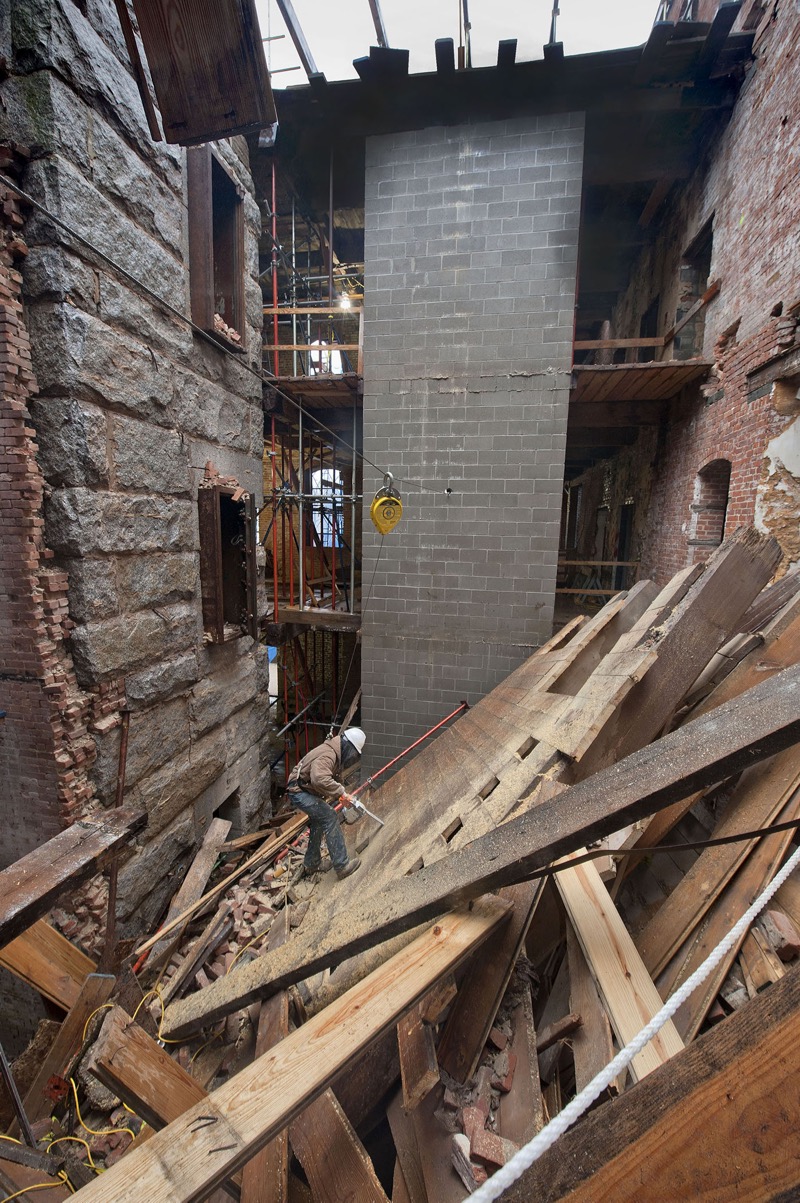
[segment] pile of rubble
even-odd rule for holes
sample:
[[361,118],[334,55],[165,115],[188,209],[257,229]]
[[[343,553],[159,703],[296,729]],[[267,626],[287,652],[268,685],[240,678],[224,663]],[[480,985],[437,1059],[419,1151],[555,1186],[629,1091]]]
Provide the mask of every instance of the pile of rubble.
[[[721,941],[791,854],[800,817],[800,589],[797,572],[768,585],[779,560],[772,542],[746,531],[660,589],[646,581],[615,597],[596,616],[569,624],[378,790],[369,805],[387,820],[382,829],[369,818],[344,829],[349,852],[363,854],[360,872],[340,883],[332,873],[302,876],[303,816],[279,814],[267,830],[230,841],[228,824],[216,819],[158,931],[140,942],[114,979],[75,966],[73,999],[53,1045],[27,1072],[23,1104],[33,1119],[72,1137],[100,1131],[88,1173],[104,1168],[102,1183],[79,1184],[66,1162],[60,1171],[91,1200],[125,1199],[134,1187],[151,1199],[242,1198],[458,1203],[481,1186],[594,1079]],[[653,1038],[602,1090],[599,1105],[501,1197],[554,1199],[599,1189],[614,1157],[625,1156],[630,1181],[664,1183],[648,1144],[655,1120],[710,1074],[720,1076],[713,1103],[746,1129],[759,1090],[740,1101],[723,1076],[748,1045],[767,1048],[778,1016],[800,1014],[792,963],[800,951],[800,877],[796,872]],[[706,1132],[705,1170],[731,1191],[750,1169],[716,1153]],[[37,923],[1,954],[18,967],[43,935]],[[692,1137],[671,1150],[671,1175],[691,1156]],[[20,1183],[20,1165],[0,1159],[2,1183]],[[768,1173],[786,1188],[779,1158],[765,1158]]]

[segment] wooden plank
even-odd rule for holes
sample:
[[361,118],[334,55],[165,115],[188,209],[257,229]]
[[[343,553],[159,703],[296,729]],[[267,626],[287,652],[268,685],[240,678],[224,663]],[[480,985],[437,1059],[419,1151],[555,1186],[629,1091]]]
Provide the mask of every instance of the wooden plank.
[[0,947],[4,946],[44,915],[67,887],[74,887],[97,873],[147,822],[147,813],[138,808],[126,807],[104,812],[96,817],[79,820],[35,850],[20,859],[0,873]]
[[149,1203],[184,1203],[203,1197],[270,1140],[324,1089],[327,1082],[359,1052],[392,1026],[439,978],[453,969],[508,916],[507,907],[495,898],[483,898],[468,909],[449,915],[325,1010],[187,1112],[84,1189],[84,1203],[118,1203],[146,1198]]
[[397,1026],[397,1034],[401,1073],[404,1109],[410,1113],[438,1084],[440,1079],[433,1028],[422,1019],[422,1009],[427,1000],[423,1001],[401,1019]]
[[570,1009],[581,1016],[582,1024],[574,1033],[571,1040],[575,1071],[576,1093],[580,1092],[614,1057],[614,1049],[610,1023],[573,925],[567,922],[567,952],[569,968],[570,1000]]
[[[753,839],[705,849],[655,914],[636,937],[636,945],[651,976],[657,977],[698,925],[758,841]],[[720,838],[765,827],[771,823],[800,785],[800,747],[789,749],[768,761],[746,770],[735,787],[724,813],[714,828],[713,837]]]
[[[560,1019],[569,1011],[569,964],[566,956],[562,960],[546,999],[545,1004],[539,1019],[539,1029],[547,1028]],[[541,1081],[546,1086],[552,1082],[561,1053],[561,1046],[551,1046],[540,1054],[537,1052],[538,1073]]]
[[[289,1133],[285,1129],[266,1144],[245,1165],[242,1172],[241,1203],[286,1203],[289,1191]],[[259,1011],[255,1051],[257,1059],[287,1036],[289,1032],[289,1007],[288,994],[283,991],[262,1002]],[[268,947],[276,948],[286,943],[290,933],[290,907],[285,906],[274,919],[268,936]]]
[[305,610],[284,605],[281,609],[281,619],[286,622],[307,627],[339,631],[358,632],[361,627],[361,614],[335,610],[321,609]]
[[428,1200],[432,1203],[460,1203],[468,1197],[468,1192],[452,1164],[451,1157],[452,1136],[437,1120],[434,1113],[441,1106],[444,1087],[439,1084],[412,1114],[411,1118],[415,1134],[421,1170]]
[[411,1117],[406,1114],[402,1107],[402,1096],[399,1092],[390,1103],[387,1109],[387,1115],[401,1170],[405,1192],[410,1203],[429,1203],[423,1175],[414,1126]]
[[[621,1047],[633,1039],[661,1008],[663,1002],[634,945],[594,865],[589,862],[558,872],[555,880],[606,1010]],[[683,1048],[683,1042],[670,1019],[633,1060],[629,1070],[636,1081],[640,1080]]]
[[509,821],[432,866],[398,880],[368,896],[353,899],[346,911],[292,941],[291,956],[285,949],[270,953],[168,1009],[165,1018],[165,1034],[173,1036],[188,1032],[403,931],[408,930],[469,897],[530,877],[559,857],[652,813],[699,786],[717,781],[792,744],[800,734],[800,669],[799,665],[773,677],[705,717],[688,724],[515,819]]
[[[707,714],[723,703],[739,695],[749,688],[800,660],[800,615],[792,617],[795,608],[791,602],[787,608],[787,621],[783,620],[783,612],[774,620],[765,636],[766,642],[760,651],[755,651],[738,664],[731,672],[691,713],[692,718]],[[656,814],[640,833],[637,843],[650,848],[659,843],[690,809],[702,794],[694,793]],[[623,873],[628,874],[640,859],[634,848],[624,863]]]
[[41,1171],[0,1159],[0,1188],[3,1192],[3,1203],[19,1192],[24,1199],[44,1203],[58,1203],[71,1197],[72,1193],[63,1181],[56,1178],[52,1178]]
[[[206,1089],[185,1070],[129,1016],[119,1007],[114,1007],[107,1016],[87,1062],[87,1067],[144,1121],[152,1132],[157,1132],[209,1097]],[[143,1146],[140,1139],[127,1154],[126,1166],[130,1164],[134,1154]],[[237,1194],[241,1175],[231,1175]]]
[[[763,838],[753,850],[728,887],[708,912],[704,922],[659,977],[658,984],[662,997],[667,997],[689,976],[733,926],[774,874],[794,835],[790,830]],[[674,1021],[683,1038],[688,1041],[694,1037],[719,990],[738,951],[740,940],[706,980],[676,1012]],[[795,818],[798,813],[798,803],[797,799],[789,802],[780,815],[780,819]]]
[[327,1090],[305,1108],[301,1116],[289,1128],[289,1139],[294,1153],[305,1171],[316,1203],[339,1203],[344,1199],[356,1199],[361,1203],[388,1203],[387,1197],[379,1182],[370,1158],[331,1091]]
[[473,1077],[527,934],[543,889],[544,879],[534,882],[525,882],[502,889],[499,895],[512,906],[512,918],[488,949],[483,951],[479,962],[467,976],[459,991],[439,1042],[438,1053],[439,1064],[457,1081],[463,1083]]
[[655,337],[583,340],[576,340],[573,345],[575,350],[603,350],[610,349],[663,347],[665,343],[664,336],[655,336]]
[[718,295],[722,283],[718,280],[711,283],[704,293],[690,308],[676,324],[668,331],[663,340],[663,345],[668,345],[693,318],[713,299]]
[[709,1031],[644,1080],[584,1118],[564,1135],[503,1195],[504,1203],[552,1203],[569,1197],[570,1203],[592,1203],[603,1198],[617,1203],[663,1203],[668,1199],[701,1199],[706,1203],[761,1203],[795,1198],[800,1180],[795,1139],[800,1122],[800,972],[795,968],[764,994]]
[[544,1117],[541,1085],[539,1079],[535,1031],[530,986],[526,983],[520,1004],[515,1009],[512,1016],[512,1034],[510,1047],[516,1058],[516,1065],[510,1091],[501,1095],[497,1114],[498,1130],[503,1137],[522,1147],[543,1127]]
[[408,1189],[399,1157],[395,1161],[393,1177],[392,1192],[392,1203],[413,1203]]
[[[167,927],[171,922],[202,895],[220,851],[232,825],[230,821],[214,818],[209,825],[202,842],[188,870],[184,879],[169,905],[163,926]],[[167,935],[152,947],[148,960],[149,968],[154,967],[174,949],[180,937],[176,934],[172,940]]]
[[744,938],[739,955],[739,960],[748,992],[752,998],[784,976],[786,970],[775,954],[769,949],[763,935],[754,927]]
[[650,642],[658,657],[628,694],[581,761],[580,774],[584,776],[639,748],[659,734],[706,663],[735,629],[738,621],[771,576],[781,556],[778,544],[749,530],[725,543],[706,563],[704,571],[682,600],[656,628],[642,634],[641,646],[631,650],[630,659],[626,657],[623,639],[621,653],[613,652],[600,668],[611,675],[628,670],[628,665]]
[[0,951],[0,965],[37,990],[47,999],[64,1010],[69,1010],[77,1000],[84,980],[96,967],[95,962],[44,920],[37,920],[34,924]]
[[226,939],[236,925],[229,904],[223,904],[213,916],[185,954],[172,977],[168,979],[161,991],[162,1002],[166,1007],[174,998],[179,996],[190,980],[204,964],[216,947]]
[[70,1060],[78,1051],[82,1045],[85,1026],[90,1016],[108,1000],[117,981],[113,975],[90,974],[85,979],[78,997],[65,1018],[24,1099],[24,1108],[30,1122],[47,1117],[52,1103],[45,1090],[52,1076],[62,1074]]

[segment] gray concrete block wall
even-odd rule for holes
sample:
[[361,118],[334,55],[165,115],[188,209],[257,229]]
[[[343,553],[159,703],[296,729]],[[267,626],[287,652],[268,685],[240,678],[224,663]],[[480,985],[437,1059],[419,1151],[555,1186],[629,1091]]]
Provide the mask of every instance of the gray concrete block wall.
[[[456,707],[461,699],[476,702],[550,635],[556,574],[572,345],[583,147],[583,114],[566,114],[403,132],[368,140],[366,202],[364,452],[375,466],[393,472],[405,503],[402,523],[381,542],[365,510],[362,671],[364,723],[370,735],[369,768],[377,767]],[[364,492],[367,500],[383,479],[366,463]]]

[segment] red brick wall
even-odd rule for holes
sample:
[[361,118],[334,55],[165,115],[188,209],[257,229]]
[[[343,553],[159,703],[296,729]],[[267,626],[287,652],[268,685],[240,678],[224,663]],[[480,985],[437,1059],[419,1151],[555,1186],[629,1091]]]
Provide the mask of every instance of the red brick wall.
[[[116,721],[121,699],[115,683],[103,686],[91,697],[78,688],[67,644],[72,625],[67,615],[67,574],[51,566],[52,552],[44,545],[42,509],[44,482],[37,461],[37,449],[27,403],[37,392],[22,304],[20,264],[28,251],[22,236],[24,213],[16,196],[0,186],[0,380],[2,403],[0,410],[0,498],[3,507],[0,528],[0,664],[0,707],[7,712],[0,722],[0,779],[4,784],[0,813],[0,866],[6,866],[91,809],[93,793],[86,774],[96,752],[89,725]],[[13,167],[17,156],[0,148],[0,160],[5,171]]]
[[[755,62],[744,84],[728,126],[709,146],[704,162],[694,178],[669,195],[656,245],[647,249],[613,317],[617,336],[635,335],[640,316],[658,290],[664,300],[659,329],[666,330],[675,320],[679,294],[681,256],[697,233],[713,216],[713,251],[709,279],[721,281],[720,293],[705,309],[703,356],[715,364],[706,386],[674,401],[653,467],[649,509],[640,534],[642,573],[660,581],[712,550],[702,546],[697,510],[698,474],[714,460],[730,460],[731,474],[725,533],[755,521],[759,488],[765,488],[765,453],[769,442],[797,417],[795,413],[777,412],[770,394],[770,382],[781,375],[785,352],[800,345],[800,224],[798,220],[798,178],[800,174],[800,8],[794,3],[773,0],[755,43]],[[773,492],[772,532],[780,540],[788,563],[797,558],[796,497]],[[644,466],[650,453],[650,444],[641,440],[640,455]],[[613,471],[628,470],[621,461]]]

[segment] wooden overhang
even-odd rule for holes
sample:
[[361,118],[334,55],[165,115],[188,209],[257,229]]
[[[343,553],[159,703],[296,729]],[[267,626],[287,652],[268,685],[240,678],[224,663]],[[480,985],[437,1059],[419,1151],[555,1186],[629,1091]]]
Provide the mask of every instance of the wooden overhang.
[[609,365],[574,365],[569,404],[565,471],[566,479],[573,479],[594,463],[612,457],[621,447],[635,442],[641,427],[657,425],[666,417],[670,403],[686,389],[699,386],[713,365],[708,361],[695,359],[686,361],[671,361]]
[[197,5],[188,0],[132,0],[150,70],[167,142],[189,145],[240,134],[256,132],[278,120],[258,22],[254,0],[215,0],[214,4]]

